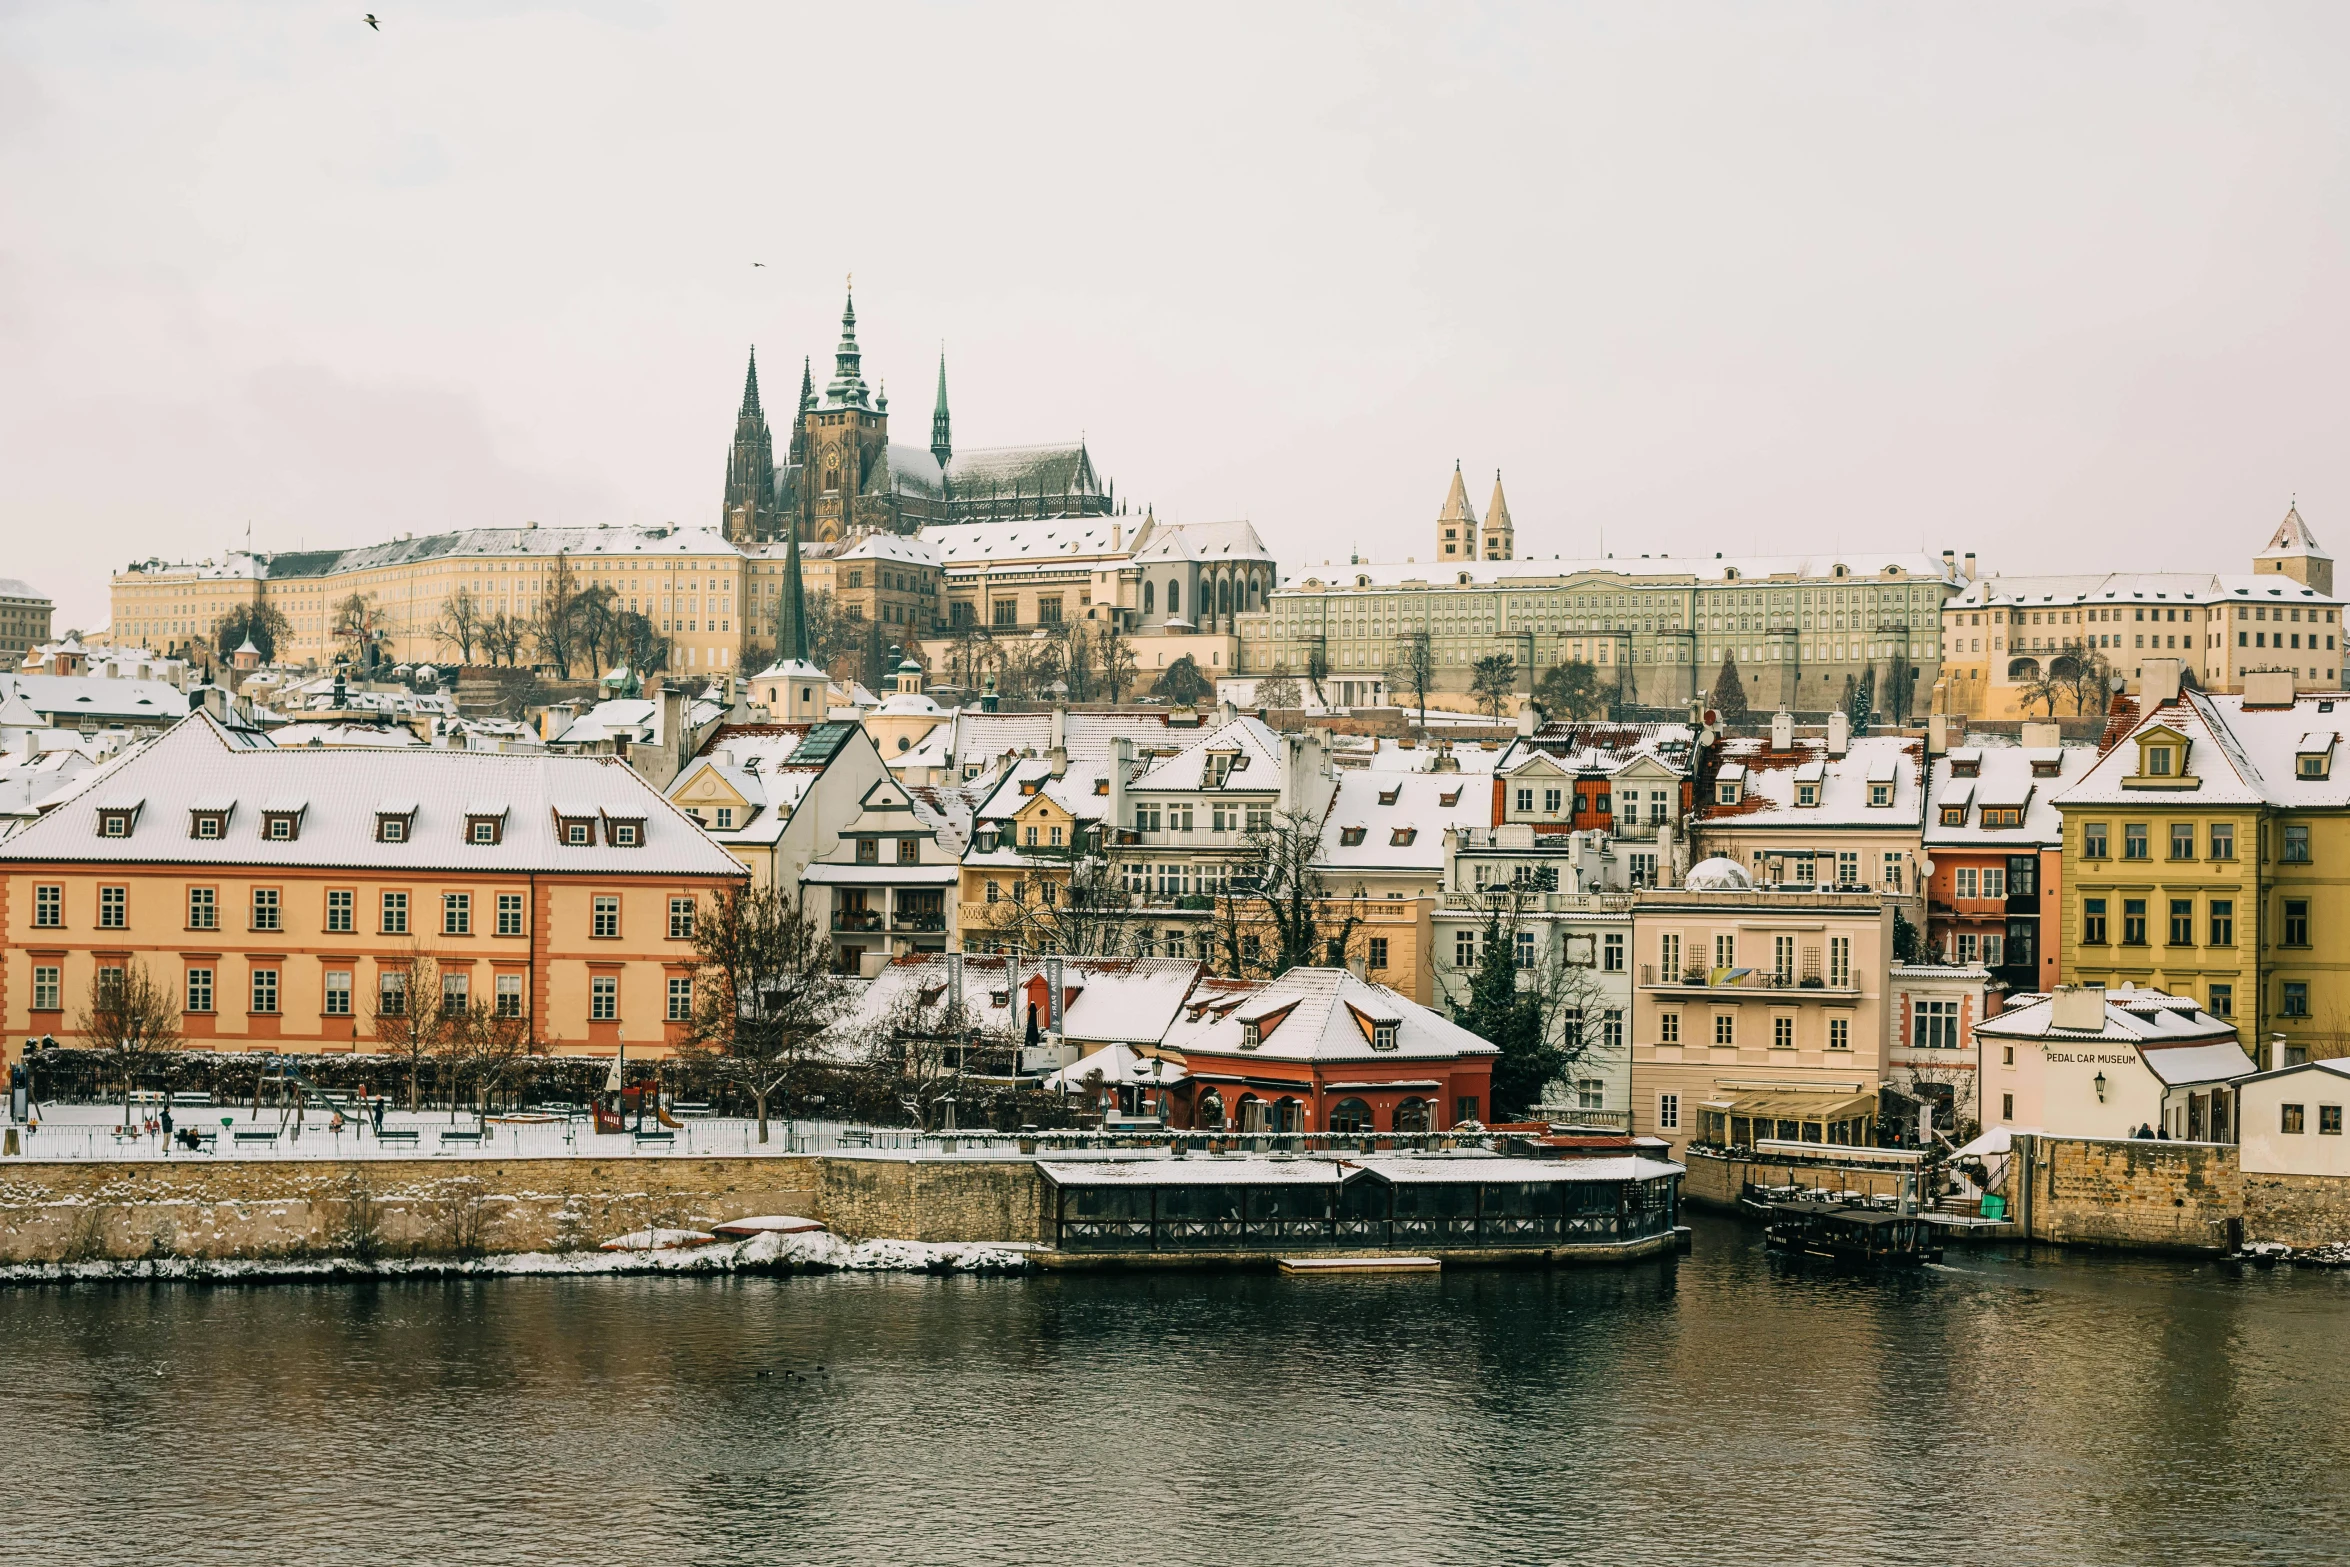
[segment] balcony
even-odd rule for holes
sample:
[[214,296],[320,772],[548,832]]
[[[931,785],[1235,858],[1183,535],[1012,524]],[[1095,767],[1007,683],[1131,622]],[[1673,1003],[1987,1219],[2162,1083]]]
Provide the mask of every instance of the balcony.
[[837,932],[880,932],[883,927],[883,917],[879,910],[863,909],[836,909],[831,918],[831,928]]
[[1124,828],[1117,831],[1117,842],[1122,846],[1137,846],[1151,848],[1238,848],[1246,846],[1248,835],[1245,831],[1208,829],[1150,830]]
[[1629,914],[1637,894],[1629,892],[1566,893],[1517,888],[1504,884],[1481,890],[1443,893],[1441,906],[1448,911],[1469,911],[1481,914],[1490,910],[1509,910],[1515,893],[1519,912],[1573,914]]
[[1808,955],[1797,970],[1761,968],[1689,969],[1677,975],[1660,975],[1657,964],[1642,964],[1639,981],[1641,988],[1716,994],[1729,991],[1746,995],[1781,997],[1812,996],[1844,1000],[1858,996],[1858,987],[1849,980],[1831,984],[1821,972],[1816,955]]
[[942,911],[898,911],[891,916],[889,928],[894,932],[919,933],[942,933],[945,929],[946,921]]

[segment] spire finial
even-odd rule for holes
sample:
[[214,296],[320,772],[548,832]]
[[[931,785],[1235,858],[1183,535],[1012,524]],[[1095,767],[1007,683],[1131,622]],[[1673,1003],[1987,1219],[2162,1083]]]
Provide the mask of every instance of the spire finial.
[[946,377],[946,362],[943,340],[940,352],[937,387],[931,432],[930,449],[942,471],[948,466],[952,456],[951,427]]

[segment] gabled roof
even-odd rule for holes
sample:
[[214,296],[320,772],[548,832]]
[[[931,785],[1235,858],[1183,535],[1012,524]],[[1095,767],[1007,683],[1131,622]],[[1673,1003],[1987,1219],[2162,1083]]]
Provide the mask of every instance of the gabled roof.
[[1134,543],[1134,559],[1142,565],[1174,561],[1210,562],[1228,559],[1271,561],[1271,553],[1249,521],[1243,520],[1200,524],[1150,523]]
[[[201,710],[112,767],[97,770],[47,815],[0,846],[0,857],[16,860],[463,869],[740,876],[743,868],[617,758],[486,752],[429,747],[398,751],[250,748],[239,745]],[[644,824],[642,845],[624,848],[599,835],[587,846],[562,844],[554,822],[559,803],[565,809]],[[99,838],[95,819],[100,784],[105,798],[143,799],[144,807],[130,838]],[[299,837],[291,841],[265,840],[258,824],[265,801],[306,801]],[[511,810],[498,845],[471,844],[463,831],[468,810],[493,799]],[[244,806],[221,839],[191,838],[190,812],[228,801]],[[391,806],[413,811],[411,830],[400,843],[376,842],[377,814]]]
[[[2096,747],[2084,744],[2062,745],[2051,751],[2003,743],[1999,736],[1935,758],[1931,765],[1930,802],[1924,828],[1924,843],[1929,847],[1972,848],[2052,848],[2061,842],[2062,819],[2055,802],[2062,793],[2087,775],[2099,760]],[[2024,811],[2022,826],[2010,829],[1984,829],[1980,807],[2020,805]],[[1975,777],[1954,776],[1954,757],[1970,754],[1978,771]],[[1962,808],[1967,814],[1959,826],[1942,825],[1944,808]],[[2053,762],[2058,769],[2057,777],[2035,777],[2035,768]]]
[[1325,817],[1315,864],[1331,872],[1414,871],[1437,877],[1443,872],[1445,831],[1455,827],[1490,826],[1493,789],[1487,778],[1457,773],[1402,773],[1349,770],[1339,775],[1331,807]]
[[1212,753],[1238,752],[1221,788],[1244,792],[1275,792],[1280,789],[1281,737],[1269,725],[1252,716],[1242,716],[1199,734],[1170,757],[1155,759],[1128,784],[1129,792],[1198,791],[1209,788],[1209,764]]
[[[1297,968],[1273,980],[1185,1045],[1187,1057],[1201,1056],[1308,1061],[1448,1060],[1497,1054],[1497,1048],[1432,1010],[1343,969]],[[1374,1049],[1374,1023],[1391,1021],[1398,1029],[1395,1049]],[[1253,1022],[1261,1029],[1262,1042],[1254,1047],[1243,1045],[1242,1025]]]
[[[2277,781],[2265,778],[2230,730],[2230,718],[2244,718],[2240,697],[2221,699],[2191,690],[2178,699],[2142,715],[2057,802],[2061,809],[2132,804],[2157,809],[2161,803],[2208,805],[2256,805],[2271,797]],[[2136,776],[2140,761],[2138,737],[2158,728],[2175,731],[2188,741],[2182,773],[2197,779],[2193,789],[2144,790],[2125,787],[2125,780]],[[2288,747],[2312,727],[2320,698],[2312,698],[2305,714],[2300,703],[2272,710],[2291,731],[2283,738]],[[2318,781],[2333,786],[2336,801],[2350,798],[2350,775],[2341,779]],[[2286,779],[2292,770],[2290,749],[2284,755]]]
[[[1196,960],[1164,958],[1068,958],[1063,960],[1064,1037],[1079,1041],[1156,1046],[1164,1039],[1205,967]],[[963,1004],[973,1025],[994,1038],[1021,1038],[1026,1028],[1025,993],[1045,972],[1040,959],[963,956]],[[948,967],[944,954],[904,956],[882,968],[834,1032],[864,1036],[901,1009],[916,1005],[944,1016]]]
[[[1703,826],[1749,828],[1915,828],[1923,815],[1922,740],[1900,736],[1863,736],[1852,740],[1844,757],[1828,757],[1824,741],[1815,737],[1799,739],[1786,751],[1773,750],[1767,737],[1736,737],[1723,740],[1717,779],[1732,778],[1731,767],[1740,767],[1741,801],[1732,806],[1701,798],[1696,809]],[[1890,805],[1870,806],[1871,774],[1891,765],[1894,790]],[[1796,804],[1799,780],[1819,784],[1819,803],[1809,807]]]

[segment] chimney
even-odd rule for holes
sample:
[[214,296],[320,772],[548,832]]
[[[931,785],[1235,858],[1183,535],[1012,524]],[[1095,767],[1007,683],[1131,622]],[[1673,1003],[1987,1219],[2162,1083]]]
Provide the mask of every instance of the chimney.
[[1055,744],[1048,752],[1051,775],[1056,778],[1066,776],[1068,761],[1066,747]]
[[[2181,684],[2181,661],[2174,658],[2155,658],[2147,660],[2141,668],[2141,707],[2145,712],[2179,700]],[[2250,683],[2247,679],[2248,697]]]
[[1975,552],[1966,552],[1963,558],[1964,562],[1964,577],[1971,582],[1977,578],[1977,557]]
[[2287,708],[2293,705],[2295,698],[2292,672],[2288,670],[2247,672],[2242,677],[2242,703],[2245,708]]
[[685,695],[681,689],[665,683],[658,697],[656,738],[663,747],[682,758],[682,748],[686,743],[684,735]]
[[1066,751],[1066,708],[1056,703],[1051,713],[1049,733],[1048,749]]
[[2102,1035],[2106,1027],[2105,990],[2102,985],[2059,985],[2053,993],[2049,1023],[2050,1028]]
[[1219,699],[1215,711],[1216,724],[1220,727],[1236,722],[1238,711],[1230,701]]
[[1837,707],[1829,713],[1827,741],[1827,754],[1831,757],[1842,757],[1848,752],[1850,737],[1850,720],[1846,710]]
[[2020,745],[2027,749],[2053,749],[2062,745],[2062,728],[2055,723],[2047,721],[2033,722],[2027,721],[2020,726]]
[[1770,747],[1775,752],[1791,752],[1793,745],[1793,723],[1791,713],[1782,705],[1772,717]]
[[1941,551],[1940,557],[1946,577],[1956,577],[1956,555],[1952,549],[1946,548]]
[[1950,715],[1939,713],[1929,714],[1927,728],[1927,753],[1929,757],[1943,754],[1950,749]]
[[[1109,761],[1108,829],[1112,832],[1128,823],[1126,795],[1128,779],[1132,769],[1135,747],[1130,736],[1116,736],[1111,741]],[[1107,841],[1115,842],[1114,836]]]
[[1539,716],[1535,703],[1528,697],[1520,701],[1517,713],[1516,733],[1522,737],[1531,737],[1536,731]]
[[1366,958],[1359,953],[1347,958],[1346,967],[1356,980],[1368,983]]

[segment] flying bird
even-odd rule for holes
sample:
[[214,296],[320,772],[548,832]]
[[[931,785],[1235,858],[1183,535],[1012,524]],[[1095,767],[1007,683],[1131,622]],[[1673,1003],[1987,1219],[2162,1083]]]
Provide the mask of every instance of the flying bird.
[[363,17],[365,22],[371,29],[380,31],[380,25],[375,15],[369,13]]
[[751,264],[756,268],[764,268],[765,263],[761,262],[755,261]]

